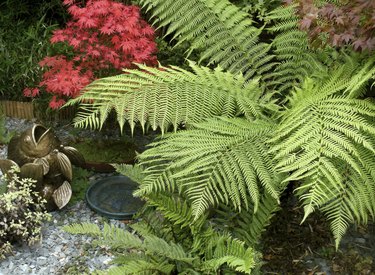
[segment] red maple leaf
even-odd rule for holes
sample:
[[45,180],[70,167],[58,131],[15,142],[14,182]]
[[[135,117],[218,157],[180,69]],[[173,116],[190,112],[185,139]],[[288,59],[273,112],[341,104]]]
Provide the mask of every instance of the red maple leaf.
[[154,38],[154,29],[141,18],[139,8],[135,6],[127,6],[121,3],[110,0],[86,0],[86,6],[81,6],[76,0],[64,0],[72,19],[67,23],[65,28],[55,31],[51,39],[51,43],[66,42],[74,48],[68,56],[58,55],[45,58],[38,64],[46,69],[37,88],[27,88],[23,91],[25,96],[37,96],[40,90],[52,94],[50,108],[59,108],[69,98],[77,96],[83,88],[99,76],[109,72],[120,73],[122,68],[132,68],[133,61],[150,65],[156,65],[157,61],[155,54],[157,50]]

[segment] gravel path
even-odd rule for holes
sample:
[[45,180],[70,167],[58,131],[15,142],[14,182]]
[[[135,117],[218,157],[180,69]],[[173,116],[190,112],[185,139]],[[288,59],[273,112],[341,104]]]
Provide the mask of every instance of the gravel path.
[[[81,274],[85,272],[91,272],[97,269],[101,270],[109,268],[111,259],[114,257],[106,248],[100,247],[93,248],[90,244],[91,238],[87,236],[77,235],[72,235],[63,231],[62,227],[71,223],[92,222],[98,224],[102,224],[108,222],[122,228],[126,229],[126,225],[116,220],[110,220],[103,217],[90,210],[85,202],[81,201],[72,206],[68,206],[59,211],[51,212],[52,219],[44,224],[42,230],[42,237],[40,242],[30,247],[26,245],[14,245],[15,254],[8,257],[4,260],[0,262],[0,275],[43,274]],[[6,128],[10,131],[20,132],[30,127],[35,121],[22,120],[11,118],[6,118]],[[90,184],[103,177],[109,176],[114,174],[96,174],[90,178]],[[0,158],[6,158],[8,149],[4,146],[0,148]],[[61,139],[61,136],[70,137],[68,133],[61,129],[57,134]]]
[[101,247],[95,248],[90,246],[91,238],[83,235],[72,235],[63,231],[61,227],[72,223],[91,222],[101,224],[105,221],[109,222],[125,229],[125,224],[115,220],[106,220],[89,209],[85,202],[79,202],[73,206],[65,208],[57,212],[52,212],[52,219],[44,224],[42,232],[42,237],[41,242],[30,247],[26,245],[20,246],[14,246],[15,254],[0,262],[0,275],[27,274],[65,274],[69,271],[77,274],[81,274],[85,271],[91,272],[96,269],[106,269],[110,266],[110,262],[113,257],[106,249]]

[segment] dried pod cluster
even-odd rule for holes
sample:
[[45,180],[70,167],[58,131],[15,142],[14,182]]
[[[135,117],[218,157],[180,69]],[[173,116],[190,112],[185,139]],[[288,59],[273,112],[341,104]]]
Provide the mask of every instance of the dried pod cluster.
[[8,146],[8,159],[0,160],[0,168],[4,174],[9,174],[10,169],[14,166],[19,168],[19,174],[21,178],[30,178],[36,181],[35,189],[46,202],[46,209],[49,211],[60,209],[68,203],[72,194],[70,183],[72,179],[72,164],[80,166],[84,164],[84,158],[75,148],[63,145],[53,131],[39,124],[35,125],[22,133],[13,137]]

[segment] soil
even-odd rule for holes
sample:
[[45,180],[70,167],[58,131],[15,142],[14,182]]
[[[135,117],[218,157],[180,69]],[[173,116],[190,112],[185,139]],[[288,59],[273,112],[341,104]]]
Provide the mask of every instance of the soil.
[[342,275],[347,274],[375,274],[375,223],[370,223],[366,226],[351,226],[341,242],[339,249],[336,251],[334,244],[333,237],[330,231],[329,224],[323,216],[318,213],[313,213],[302,225],[300,223],[303,217],[303,209],[293,195],[289,194],[282,202],[282,210],[275,215],[263,238],[263,255],[264,265],[262,268],[262,274],[306,274],[310,275],[315,274],[338,274]]

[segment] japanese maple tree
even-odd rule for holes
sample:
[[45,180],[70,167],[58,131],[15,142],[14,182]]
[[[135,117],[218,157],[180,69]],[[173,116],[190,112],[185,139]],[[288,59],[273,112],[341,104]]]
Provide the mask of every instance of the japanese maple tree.
[[355,51],[373,51],[375,48],[375,1],[371,0],[339,0],[334,4],[327,1],[301,0],[286,0],[287,3],[295,2],[299,2],[299,13],[301,17],[300,27],[307,31],[312,41],[316,44],[323,45],[327,43],[335,47],[340,47],[346,45],[352,45]]
[[129,6],[110,0],[88,0],[84,6],[73,0],[64,0],[63,2],[68,8],[71,18],[64,29],[55,30],[50,42],[54,44],[61,43],[66,43],[72,48],[72,55],[58,55],[44,58],[39,64],[47,68],[37,88],[28,88],[24,89],[24,95],[32,97],[36,96],[43,90],[53,95],[49,105],[53,109],[61,107],[67,99],[76,97],[82,88],[97,78],[121,73],[121,68],[131,68],[134,63],[142,63],[152,66],[157,64],[156,53],[157,49],[154,30],[146,21],[141,18],[139,7],[133,5]]

